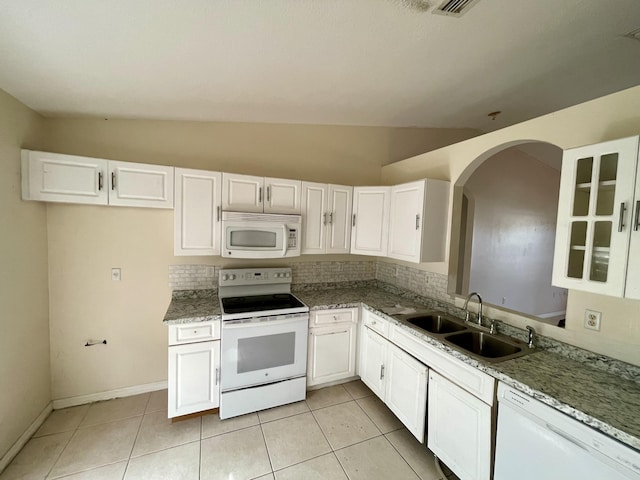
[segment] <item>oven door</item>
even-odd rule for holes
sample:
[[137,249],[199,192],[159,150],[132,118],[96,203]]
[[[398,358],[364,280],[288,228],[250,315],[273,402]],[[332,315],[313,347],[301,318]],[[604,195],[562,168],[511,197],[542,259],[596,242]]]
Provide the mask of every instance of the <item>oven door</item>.
[[308,313],[298,314],[258,317],[250,319],[223,321],[221,349],[221,390],[227,391],[259,385],[306,375],[308,320]]

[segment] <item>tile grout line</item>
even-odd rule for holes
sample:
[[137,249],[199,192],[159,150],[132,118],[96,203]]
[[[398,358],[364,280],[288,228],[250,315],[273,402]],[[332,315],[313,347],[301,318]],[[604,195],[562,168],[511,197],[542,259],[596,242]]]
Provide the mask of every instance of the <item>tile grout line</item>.
[[202,475],[202,443],[203,437],[202,439],[203,427],[203,416],[201,416],[200,419],[200,432],[198,441],[199,443],[199,447],[198,452],[199,456],[198,461],[198,480],[200,480]]
[[[73,432],[69,438],[65,445],[45,475],[45,479],[49,477],[55,466],[58,462],[71,441],[76,434],[79,429],[82,422],[87,416],[92,405],[90,405],[85,413],[80,420],[77,425],[72,432]],[[65,433],[64,431],[60,433]]]
[[131,447],[127,460],[127,464],[122,478],[125,479],[131,460],[131,456],[136,443],[140,433],[148,405],[150,401],[151,396],[151,392],[149,392],[146,404],[141,417],[137,432]]
[[[416,475],[419,479],[424,480],[421,476],[409,463],[405,457],[400,451],[386,436],[388,434],[384,434],[385,438],[392,448],[396,451],[409,467]],[[437,480],[447,480],[445,475],[445,477],[434,479]],[[403,429],[399,429],[388,433],[392,433],[398,431]],[[425,449],[429,451],[428,449],[425,443]],[[411,434],[412,435],[410,431],[409,434]]]
[[263,440],[265,447],[267,451],[267,456],[269,461],[270,467],[271,472],[275,479],[275,473],[272,460],[271,457],[271,452],[270,454],[268,443],[267,443],[263,428],[261,422],[259,425]]
[[[328,444],[331,450],[331,452],[334,457],[337,461],[346,477],[348,479],[350,478],[344,467],[340,461],[340,460],[336,454],[336,451],[333,446],[328,439],[322,427],[315,416],[315,415],[312,409],[311,413],[315,421]],[[346,392],[350,395],[348,391]],[[355,400],[351,400],[354,401],[355,403]]]

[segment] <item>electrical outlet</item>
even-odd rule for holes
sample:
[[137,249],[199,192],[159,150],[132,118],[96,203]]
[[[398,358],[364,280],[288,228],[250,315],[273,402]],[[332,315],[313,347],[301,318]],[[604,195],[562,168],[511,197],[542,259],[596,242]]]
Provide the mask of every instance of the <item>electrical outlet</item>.
[[395,277],[398,277],[399,268],[396,264],[395,269]]
[[506,297],[502,297],[502,299],[501,304],[504,305],[505,305],[507,300]]
[[601,312],[596,311],[587,309],[586,311],[585,309],[584,326],[585,328],[597,331],[600,331],[601,323]]
[[121,281],[122,277],[121,276],[121,268],[112,268],[111,273],[112,282],[113,281]]

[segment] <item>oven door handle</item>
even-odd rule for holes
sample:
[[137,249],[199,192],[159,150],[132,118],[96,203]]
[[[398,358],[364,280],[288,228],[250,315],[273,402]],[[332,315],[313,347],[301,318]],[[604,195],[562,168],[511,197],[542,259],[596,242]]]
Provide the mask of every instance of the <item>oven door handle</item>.
[[272,326],[280,325],[291,324],[303,321],[308,323],[308,316],[307,314],[285,319],[279,320],[275,320],[263,321],[255,320],[235,323],[232,321],[223,322],[222,326],[223,330],[240,329],[252,327],[256,327],[257,325]]

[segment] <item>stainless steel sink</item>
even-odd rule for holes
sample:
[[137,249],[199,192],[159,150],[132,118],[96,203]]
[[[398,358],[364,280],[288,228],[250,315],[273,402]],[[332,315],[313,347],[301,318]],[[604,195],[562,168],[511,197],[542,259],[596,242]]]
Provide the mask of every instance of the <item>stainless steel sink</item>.
[[505,340],[485,332],[477,331],[465,331],[446,336],[445,340],[469,352],[487,359],[495,359],[514,355],[523,351],[523,348]]
[[423,331],[444,343],[471,356],[493,363],[505,361],[532,353],[537,350],[528,347],[526,343],[506,337],[486,332],[466,323],[462,320],[449,316],[443,312],[435,311],[409,314],[392,315],[397,319]]
[[404,320],[415,326],[431,333],[442,334],[456,332],[464,330],[467,328],[462,324],[445,317],[440,312],[434,312],[432,313],[418,313],[405,316]]

